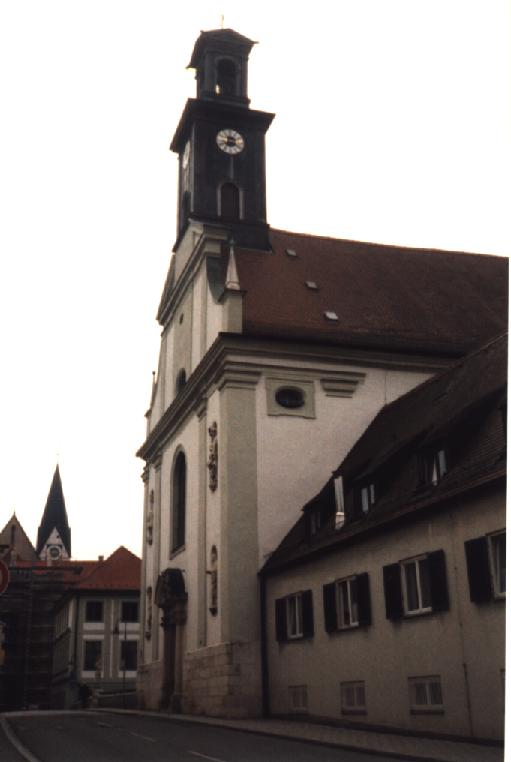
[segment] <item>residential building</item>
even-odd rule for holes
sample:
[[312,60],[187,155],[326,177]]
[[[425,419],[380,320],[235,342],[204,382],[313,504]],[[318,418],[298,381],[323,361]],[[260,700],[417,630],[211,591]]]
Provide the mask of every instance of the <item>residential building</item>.
[[75,562],[68,572],[66,592],[57,603],[54,613],[55,618],[53,676],[53,707],[68,707],[77,702],[77,684],[87,683],[101,704],[133,704],[136,678],[139,641],[140,558],[121,546],[105,560],[101,558],[94,562]]
[[305,714],[311,717],[411,731],[487,739],[502,739],[504,715],[506,556],[506,409],[507,337],[501,336],[383,408],[378,414],[292,528],[261,571],[265,609],[265,708],[273,715]]
[[77,705],[79,683],[88,683],[101,703],[126,704],[134,699],[138,653],[139,631],[140,559],[122,546],[106,559],[100,557],[94,561],[70,560],[70,533],[59,470],[57,465],[38,533],[37,551],[33,546],[14,513],[0,533],[0,557],[8,565],[10,579],[7,589],[0,597],[0,620],[2,640],[2,662],[0,666],[0,711],[32,707],[40,709],[72,707]]

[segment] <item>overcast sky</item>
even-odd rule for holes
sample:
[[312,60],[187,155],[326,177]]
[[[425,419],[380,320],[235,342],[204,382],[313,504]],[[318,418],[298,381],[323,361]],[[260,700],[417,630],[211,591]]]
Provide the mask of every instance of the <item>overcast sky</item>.
[[3,369],[0,394],[0,530],[14,510],[34,543],[56,462],[60,463],[75,559],[110,553],[121,544],[141,553],[142,462],[134,456],[145,436],[145,418],[159,346],[159,329],[155,316],[175,237],[177,159],[167,150],[186,98],[195,96],[193,72],[185,71],[198,32],[224,24],[259,42],[250,58],[249,91],[253,107],[277,113],[267,142],[268,220],[273,226],[302,232],[396,244],[507,254],[511,250],[509,178],[511,174],[510,38],[511,16],[508,0],[344,0],[311,2],[198,0],[185,6],[168,0],[5,0],[0,3],[0,307]]

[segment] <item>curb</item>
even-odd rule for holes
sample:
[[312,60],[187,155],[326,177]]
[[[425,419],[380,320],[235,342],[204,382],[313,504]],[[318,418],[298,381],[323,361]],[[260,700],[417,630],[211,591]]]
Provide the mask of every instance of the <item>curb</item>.
[[420,755],[407,754],[390,750],[369,748],[362,745],[328,741],[322,741],[318,739],[311,739],[300,736],[274,732],[262,729],[241,727],[237,728],[229,724],[225,724],[220,721],[211,721],[206,718],[194,719],[190,717],[182,717],[178,715],[169,715],[157,712],[145,712],[138,710],[126,710],[111,708],[96,708],[95,710],[103,713],[148,716],[165,721],[172,721],[192,725],[200,724],[209,727],[219,727],[236,732],[260,735],[271,738],[279,738],[284,740],[304,743],[349,751],[358,752],[368,755],[392,758],[406,762],[452,762],[439,756],[431,757]]
[[40,760],[36,757],[26,748],[12,729],[9,724],[8,721],[4,715],[0,715],[0,726],[4,732],[8,740],[20,755],[28,762],[40,762]]

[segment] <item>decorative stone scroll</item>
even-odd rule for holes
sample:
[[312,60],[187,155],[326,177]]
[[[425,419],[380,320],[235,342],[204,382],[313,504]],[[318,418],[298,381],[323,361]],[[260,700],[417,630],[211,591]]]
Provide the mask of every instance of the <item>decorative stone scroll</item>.
[[218,485],[218,430],[217,423],[213,422],[211,426],[207,429],[210,437],[209,454],[207,466],[209,471],[209,487],[211,491],[215,491]]

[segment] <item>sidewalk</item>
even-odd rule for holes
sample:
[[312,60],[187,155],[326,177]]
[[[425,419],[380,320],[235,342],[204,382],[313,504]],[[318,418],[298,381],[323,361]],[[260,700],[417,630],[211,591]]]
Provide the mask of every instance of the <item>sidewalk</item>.
[[356,730],[304,722],[269,719],[257,719],[233,720],[133,710],[111,709],[96,710],[101,712],[144,715],[186,723],[197,723],[295,740],[301,740],[341,748],[389,756],[399,759],[414,760],[421,762],[502,762],[505,753],[502,748],[460,741],[442,740],[363,730]]

